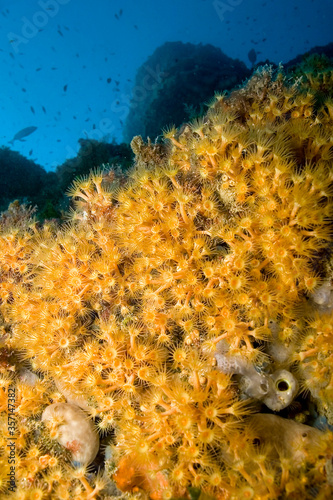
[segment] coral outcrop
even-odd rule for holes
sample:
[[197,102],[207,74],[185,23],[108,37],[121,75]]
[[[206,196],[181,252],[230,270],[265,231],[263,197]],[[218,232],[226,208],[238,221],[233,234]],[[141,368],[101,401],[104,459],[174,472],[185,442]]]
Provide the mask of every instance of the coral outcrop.
[[[206,115],[179,130],[172,127],[165,131],[165,145],[147,144],[138,136],[131,143],[137,159],[127,184],[112,191],[102,170],[93,172],[86,178],[77,180],[70,191],[74,205],[67,224],[60,229],[28,219],[24,228],[6,224],[0,235],[0,289],[2,325],[1,460],[0,479],[5,499],[106,499],[115,496],[115,484],[127,498],[198,498],[200,493],[216,500],[329,498],[333,493],[332,464],[332,432],[313,428],[308,409],[309,400],[328,419],[333,383],[332,320],[329,304],[333,198],[332,101],[328,99],[319,107],[315,107],[315,92],[285,78],[282,72],[264,66],[242,88],[227,96],[217,94]],[[89,470],[88,466],[95,454],[96,441],[86,456],[61,437],[61,429],[69,420],[51,409],[57,407],[91,420],[86,438],[90,443],[93,422],[107,448],[104,460],[101,451]],[[6,490],[7,464],[7,400],[15,391],[16,489]],[[298,386],[310,394],[294,404],[300,411],[274,415],[296,398]],[[264,382],[261,397],[252,377]],[[82,450],[86,450],[83,433],[76,430]]]

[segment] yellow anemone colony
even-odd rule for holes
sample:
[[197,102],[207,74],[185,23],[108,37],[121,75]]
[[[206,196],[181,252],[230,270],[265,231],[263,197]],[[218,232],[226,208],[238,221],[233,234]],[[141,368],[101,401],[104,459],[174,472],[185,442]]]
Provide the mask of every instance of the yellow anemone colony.
[[[101,169],[91,173],[88,178],[76,180],[70,191],[74,205],[67,224],[59,228],[49,222],[39,225],[29,217],[25,224],[0,226],[1,384],[0,488],[2,497],[14,500],[66,499],[109,499],[122,492],[123,498],[254,499],[328,499],[333,494],[332,437],[328,423],[333,424],[333,337],[330,258],[332,245],[333,179],[333,101],[328,99],[318,107],[310,86],[306,91],[287,81],[283,74],[264,67],[231,96],[216,95],[205,116],[181,127],[165,130],[165,144],[144,143],[140,136],[131,142],[137,160],[126,184],[114,189]],[[15,399],[15,480],[9,488],[8,399]],[[309,400],[326,423],[326,431],[307,424]]]

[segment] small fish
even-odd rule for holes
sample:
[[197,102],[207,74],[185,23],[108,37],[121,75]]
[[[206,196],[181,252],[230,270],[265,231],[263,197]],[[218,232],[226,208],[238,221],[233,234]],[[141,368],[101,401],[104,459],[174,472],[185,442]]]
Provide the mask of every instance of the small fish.
[[33,150],[32,148],[29,152],[29,156],[31,156],[33,154]]
[[248,58],[250,62],[251,62],[253,66],[254,65],[257,59],[257,55],[256,51],[252,48],[248,53]]
[[23,141],[24,138],[32,133],[37,130],[37,127],[35,126],[31,126],[24,128],[19,131],[14,135],[13,139],[8,142],[11,144],[18,140]]
[[34,110],[33,106],[30,106],[31,111],[34,115],[35,114],[35,110]]
[[68,84],[65,84],[63,88],[64,92],[66,92],[68,87]]
[[46,114],[46,110],[44,106],[42,104],[42,109],[45,114]]
[[112,79],[113,78],[107,78],[107,83],[111,83]]

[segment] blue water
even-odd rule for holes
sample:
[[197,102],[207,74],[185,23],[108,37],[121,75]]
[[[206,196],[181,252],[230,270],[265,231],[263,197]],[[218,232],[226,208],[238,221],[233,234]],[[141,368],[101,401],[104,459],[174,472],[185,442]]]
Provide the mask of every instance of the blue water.
[[167,1],[135,0],[13,0],[1,3],[0,20],[1,31],[0,52],[1,75],[0,84],[0,105],[2,118],[0,122],[0,145],[6,145],[20,129],[31,126],[39,127],[24,142],[16,141],[11,147],[49,170],[53,170],[67,159],[76,156],[79,148],[78,139],[84,137],[120,142],[122,138],[122,126],[127,114],[136,72],[157,47],[167,41],[177,41],[215,45],[229,56],[243,61],[251,68],[248,53],[252,48],[256,50],[258,60],[268,59],[274,63],[285,62],[315,46],[332,43],[333,0],[171,0]]

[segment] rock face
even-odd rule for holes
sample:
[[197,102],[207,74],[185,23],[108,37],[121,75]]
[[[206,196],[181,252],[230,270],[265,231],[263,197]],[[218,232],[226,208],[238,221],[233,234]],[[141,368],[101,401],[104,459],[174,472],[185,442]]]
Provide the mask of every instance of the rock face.
[[210,99],[215,92],[229,90],[242,82],[251,73],[242,62],[233,59],[227,56],[218,48],[211,45],[195,45],[190,43],[174,42],[167,42],[157,49],[138,70],[132,94],[129,113],[124,128],[124,142],[130,142],[134,135],[140,135],[145,139],[148,135],[153,141],[161,132],[163,127],[170,124],[178,126],[194,117],[198,113],[202,114],[205,109],[198,108],[198,103],[203,104]]

